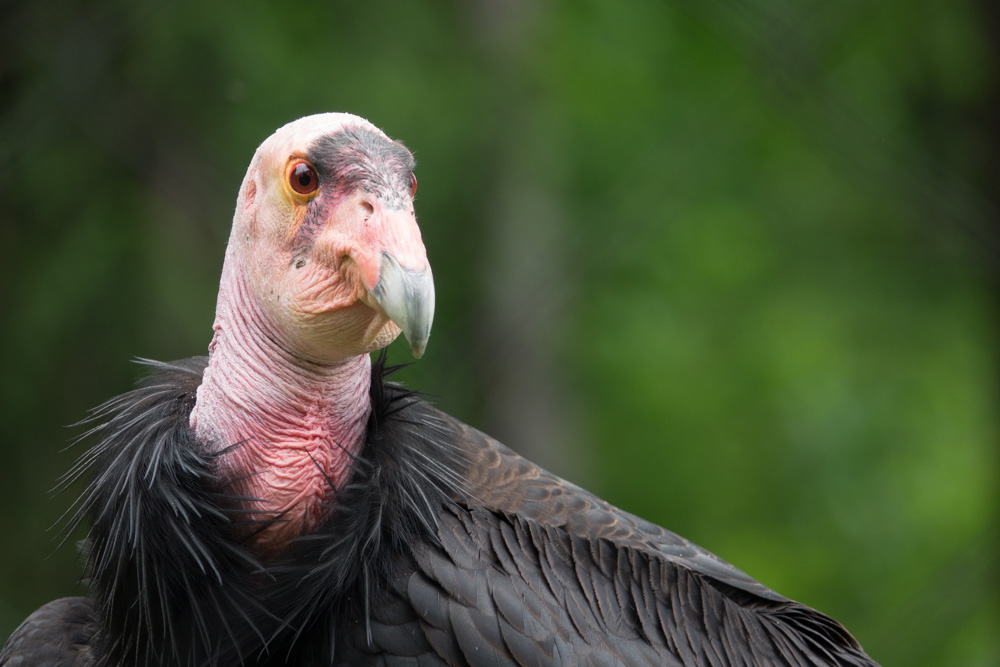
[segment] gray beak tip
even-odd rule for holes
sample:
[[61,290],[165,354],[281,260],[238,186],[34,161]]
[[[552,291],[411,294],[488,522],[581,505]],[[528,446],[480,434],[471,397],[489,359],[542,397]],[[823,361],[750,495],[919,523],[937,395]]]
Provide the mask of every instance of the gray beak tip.
[[386,316],[398,325],[409,343],[412,354],[418,359],[422,357],[428,341],[434,312],[435,296],[431,268],[415,271],[403,268],[389,253],[383,252],[378,283],[372,291],[372,295]]

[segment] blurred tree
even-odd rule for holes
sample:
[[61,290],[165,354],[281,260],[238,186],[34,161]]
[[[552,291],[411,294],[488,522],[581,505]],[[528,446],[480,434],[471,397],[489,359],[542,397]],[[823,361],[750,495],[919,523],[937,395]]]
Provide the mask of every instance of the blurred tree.
[[310,112],[344,109],[368,117],[416,151],[420,184],[417,206],[438,285],[438,315],[428,355],[402,375],[448,410],[621,505],[690,537],[778,590],[840,618],[885,665],[998,664],[998,647],[996,309],[999,69],[996,10],[988,3],[763,1],[631,2],[297,3],[294,7],[242,3],[51,1],[4,6],[0,36],[0,489],[0,638],[42,601],[80,591],[73,548],[57,548],[49,531],[73,497],[47,494],[77,452],[59,452],[88,408],[128,387],[137,371],[129,357],[173,358],[205,353],[232,203],[253,148],[275,127]]

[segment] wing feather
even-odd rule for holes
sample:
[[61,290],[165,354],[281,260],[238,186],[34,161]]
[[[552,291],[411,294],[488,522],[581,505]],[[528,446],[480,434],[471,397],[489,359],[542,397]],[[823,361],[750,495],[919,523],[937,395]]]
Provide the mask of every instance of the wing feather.
[[549,664],[705,665],[812,664],[874,665],[840,625],[821,614],[780,596],[722,560],[670,532],[608,505],[585,491],[539,469],[473,429],[455,422],[451,425],[470,462],[469,483],[476,491],[476,499],[457,496],[437,514],[438,541],[413,545],[414,573],[407,588],[412,602],[426,611],[419,616],[428,636],[454,639],[431,641],[450,664]]

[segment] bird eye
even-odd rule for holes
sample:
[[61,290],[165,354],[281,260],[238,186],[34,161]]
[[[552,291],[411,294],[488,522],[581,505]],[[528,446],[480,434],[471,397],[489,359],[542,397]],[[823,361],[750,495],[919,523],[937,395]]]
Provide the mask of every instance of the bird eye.
[[289,171],[289,186],[297,193],[303,195],[307,195],[311,194],[317,190],[319,185],[318,175],[313,167],[307,163],[300,161],[293,166]]
[[417,179],[415,175],[411,173],[411,197],[416,195],[417,188],[418,184]]

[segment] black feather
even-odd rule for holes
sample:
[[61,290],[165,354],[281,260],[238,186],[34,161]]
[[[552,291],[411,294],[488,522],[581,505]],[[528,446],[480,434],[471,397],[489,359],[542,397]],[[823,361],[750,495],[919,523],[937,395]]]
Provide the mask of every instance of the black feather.
[[425,664],[875,665],[842,626],[822,614],[782,597],[686,539],[631,515],[542,470],[486,436],[432,408],[415,393],[388,382],[384,354],[373,363],[370,418],[363,449],[351,458],[352,470],[344,487],[330,490],[329,519],[317,530],[294,540],[280,557],[262,563],[248,545],[254,532],[282,518],[275,514],[261,521],[253,500],[232,492],[237,485],[213,474],[215,459],[195,439],[187,423],[206,360],[194,359],[166,364],[147,362],[151,374],[138,388],[97,408],[86,436],[99,441],[80,458],[63,483],[88,475],[92,480],[67,521],[69,529],[88,519],[92,525],[85,551],[94,605],[79,601],[33,617],[10,640],[0,664],[38,646],[37,636],[84,637],[70,665],[241,665]]
[[187,422],[206,361],[203,357],[165,364],[146,362],[152,373],[138,388],[95,409],[86,437],[101,437],[95,446],[84,454],[62,482],[66,486],[88,473],[93,478],[67,523],[67,534],[87,517],[91,524],[87,548],[87,570],[101,623],[95,642],[101,647],[99,665],[138,664],[331,664],[337,623],[345,616],[361,618],[370,637],[372,599],[394,575],[394,565],[414,542],[433,540],[437,514],[449,488],[463,479],[454,464],[462,458],[450,449],[433,417],[416,409],[417,395],[382,380],[392,370],[381,355],[373,366],[372,413],[362,455],[355,457],[348,483],[336,493],[330,520],[317,532],[295,540],[283,558],[264,564],[249,549],[250,536],[280,515],[258,522],[247,517],[247,499],[227,494],[228,485],[212,474],[214,457],[196,442]]

